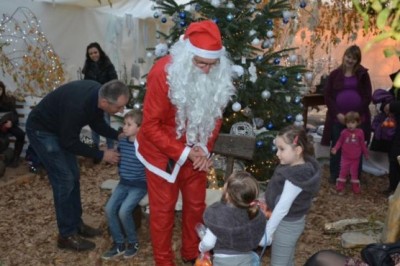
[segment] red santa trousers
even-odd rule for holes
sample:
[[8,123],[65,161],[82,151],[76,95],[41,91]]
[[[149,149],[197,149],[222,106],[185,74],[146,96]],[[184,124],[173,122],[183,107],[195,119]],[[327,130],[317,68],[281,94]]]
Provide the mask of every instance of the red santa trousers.
[[175,183],[171,183],[146,169],[150,210],[150,231],[154,257],[156,265],[164,266],[175,265],[174,260],[174,254],[172,248],[172,238],[174,223],[175,211],[175,207],[179,194],[180,190],[182,194],[182,240],[181,255],[183,259],[193,259],[197,257],[199,253],[198,248],[199,238],[195,229],[196,224],[203,222],[203,214],[206,206],[205,202],[207,178],[205,172],[201,172],[193,169],[192,163],[188,160],[181,168]]

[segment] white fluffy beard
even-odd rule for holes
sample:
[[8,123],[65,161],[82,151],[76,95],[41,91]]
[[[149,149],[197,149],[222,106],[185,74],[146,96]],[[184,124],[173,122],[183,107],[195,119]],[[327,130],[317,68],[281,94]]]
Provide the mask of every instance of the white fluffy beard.
[[220,63],[212,68],[208,74],[204,73],[192,63],[193,54],[189,53],[185,48],[184,42],[177,42],[171,49],[172,60],[171,64],[167,66],[169,88],[169,97],[173,105],[176,106],[177,112],[175,117],[177,138],[181,138],[186,132],[187,144],[196,144],[200,143],[206,145],[215,127],[216,120],[222,117],[223,111],[227,104],[230,98],[235,92],[231,77],[231,70],[232,64],[225,54],[220,59]]

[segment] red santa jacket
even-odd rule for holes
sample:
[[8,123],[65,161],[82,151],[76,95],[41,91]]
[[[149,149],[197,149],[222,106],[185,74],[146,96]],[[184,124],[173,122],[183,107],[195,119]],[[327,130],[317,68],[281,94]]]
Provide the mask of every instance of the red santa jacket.
[[[144,102],[143,117],[143,121],[136,139],[136,149],[138,158],[145,165],[147,169],[165,179],[169,182],[174,183],[181,166],[186,163],[191,148],[186,145],[186,136],[177,139],[175,118],[176,112],[176,108],[170,101],[168,95],[169,87],[167,83],[166,65],[171,61],[170,55],[158,60],[149,73],[147,80],[147,89]],[[221,127],[222,120],[220,119],[216,124],[212,135],[209,139],[206,148],[211,151]],[[166,172],[168,160],[174,161],[175,165],[171,173]]]

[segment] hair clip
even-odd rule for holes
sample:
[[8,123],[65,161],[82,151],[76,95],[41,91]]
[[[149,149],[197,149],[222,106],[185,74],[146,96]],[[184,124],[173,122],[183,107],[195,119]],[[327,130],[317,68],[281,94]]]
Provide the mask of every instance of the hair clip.
[[298,137],[299,139],[298,135],[296,135],[293,141],[294,146],[295,145],[298,145]]
[[259,206],[259,200],[254,200],[249,204],[251,207],[255,206]]

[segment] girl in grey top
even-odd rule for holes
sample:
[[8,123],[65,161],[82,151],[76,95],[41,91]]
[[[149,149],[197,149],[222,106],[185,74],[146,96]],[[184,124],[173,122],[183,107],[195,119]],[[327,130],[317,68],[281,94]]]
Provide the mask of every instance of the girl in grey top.
[[280,131],[275,139],[275,143],[277,147],[277,155],[280,161],[280,165],[276,169],[268,185],[265,195],[265,199],[268,209],[273,212],[267,224],[267,246],[272,242],[271,259],[271,265],[278,266],[294,265],[294,254],[297,241],[304,229],[305,220],[305,216],[308,212],[313,198],[319,190],[321,173],[320,166],[313,156],[313,147],[309,141],[303,127],[289,126]]

